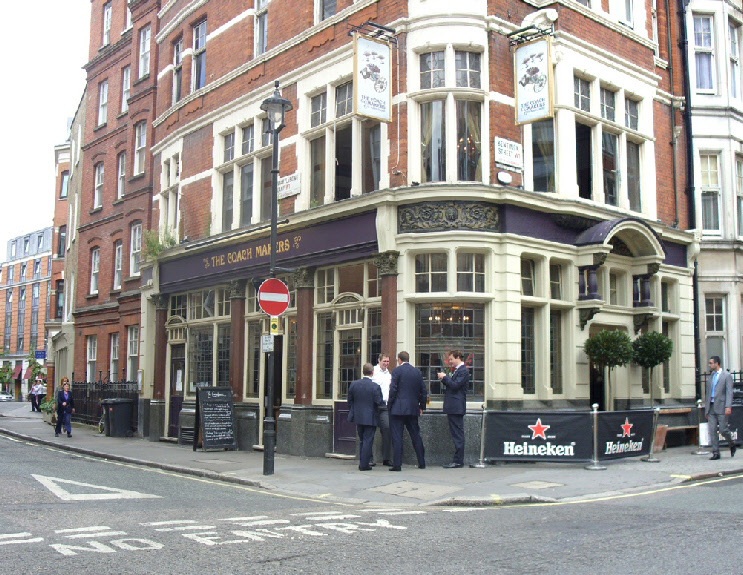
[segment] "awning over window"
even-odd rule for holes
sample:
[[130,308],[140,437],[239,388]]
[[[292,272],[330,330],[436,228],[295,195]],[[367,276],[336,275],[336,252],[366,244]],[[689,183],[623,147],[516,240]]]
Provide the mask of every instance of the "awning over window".
[[18,364],[20,365],[16,365],[14,372],[13,371],[12,379],[18,379],[19,376],[22,369],[22,365]]
[[30,367],[28,367],[24,375],[23,379],[27,379],[27,380],[32,378],[32,368]]

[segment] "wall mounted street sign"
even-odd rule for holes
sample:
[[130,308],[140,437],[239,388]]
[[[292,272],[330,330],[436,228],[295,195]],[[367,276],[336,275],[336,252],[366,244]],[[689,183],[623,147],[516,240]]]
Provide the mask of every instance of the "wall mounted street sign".
[[288,308],[289,300],[289,291],[287,285],[275,278],[264,280],[258,291],[258,301],[261,308],[264,312],[273,317],[281,315]]

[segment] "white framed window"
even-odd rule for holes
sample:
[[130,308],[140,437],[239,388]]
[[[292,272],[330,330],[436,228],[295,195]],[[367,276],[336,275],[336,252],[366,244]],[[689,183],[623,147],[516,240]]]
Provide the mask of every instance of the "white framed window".
[[242,155],[248,154],[254,152],[254,124],[251,124],[242,128],[242,134],[241,151]]
[[131,225],[130,240],[130,276],[137,276],[140,272],[140,261],[141,247],[142,227],[142,223],[136,223]]
[[738,235],[743,237],[743,158],[740,157],[736,157],[735,164],[735,177],[736,187],[737,203],[738,225]]
[[347,82],[336,87],[336,118],[340,118],[353,112],[353,82]]
[[203,20],[193,27],[193,52],[192,77],[193,91],[197,90],[205,86],[205,73],[206,51],[206,20]]
[[705,334],[707,351],[706,356],[708,358],[714,355],[720,357],[723,365],[725,365],[726,353],[726,345],[725,298],[723,295],[705,294]]
[[148,75],[150,70],[150,42],[151,34],[150,27],[147,26],[139,31],[139,57],[138,61],[139,65],[138,74],[138,78],[142,78]]
[[481,54],[477,52],[455,51],[456,87],[466,87],[478,89],[481,88]]
[[121,288],[122,271],[122,264],[123,250],[122,241],[118,240],[114,245],[114,260],[113,289],[117,290]]
[[94,171],[95,177],[93,210],[102,206],[102,197],[104,178],[104,162],[100,162],[95,165]]
[[235,132],[233,131],[228,134],[224,135],[223,139],[224,151],[224,162],[231,161],[234,157]]
[[222,231],[227,231],[232,229],[233,219],[233,199],[234,173],[231,169],[230,171],[222,174],[223,183],[222,181]]
[[446,253],[425,253],[415,255],[415,293],[447,292],[448,255]]
[[535,287],[535,262],[530,259],[521,257],[521,296],[536,296]]
[[117,182],[117,199],[121,199],[123,196],[125,191],[126,175],[126,152],[121,152],[117,157],[117,169],[118,173]]
[[607,120],[615,121],[615,92],[601,86],[600,91],[601,117]]
[[97,125],[99,126],[103,125],[107,123],[107,108],[108,86],[108,81],[104,79],[99,85],[99,96],[98,117],[98,121]]
[[121,113],[124,113],[128,111],[128,101],[130,94],[131,75],[131,71],[130,66],[127,66],[122,69],[122,84],[121,107]]
[[443,50],[421,54],[419,59],[420,63],[420,87],[422,90],[427,89],[439,88],[445,86],[445,53]]
[[111,22],[112,8],[110,0],[109,2],[105,3],[103,7],[103,30],[102,45],[106,46],[110,44]]
[[709,15],[693,15],[694,37],[695,66],[696,74],[696,91],[704,93],[713,93],[715,89],[714,48],[714,31],[713,16]]
[[590,82],[585,79],[574,75],[574,103],[575,107],[582,111],[590,112]]
[[485,289],[484,255],[480,253],[476,253],[458,252],[456,257],[457,263],[457,291],[484,293]]
[[124,32],[132,28],[133,23],[132,22],[132,16],[131,11],[128,5],[128,1],[127,0],[126,15],[125,28]]
[[89,383],[95,381],[96,375],[96,366],[97,344],[97,336],[93,335],[86,337],[86,346],[87,350],[86,363],[86,379]]
[[182,78],[182,68],[183,46],[183,40],[181,37],[173,43],[173,79],[172,102],[174,104],[181,100]]
[[740,33],[741,27],[731,20],[729,23],[729,44],[730,74],[729,78],[730,86],[730,96],[736,99],[740,99],[740,67],[739,63],[740,51]]
[[702,229],[704,233],[721,233],[719,208],[720,206],[719,158],[717,153],[702,153],[700,156],[700,164],[702,196]]
[[550,269],[550,298],[554,300],[562,300],[562,266],[559,264],[550,264],[549,271]]
[[625,24],[629,25],[631,28],[633,25],[633,0],[622,0],[621,7],[622,5],[622,12],[620,15],[620,21]]
[[256,0],[255,11],[255,55],[257,56],[265,53],[267,46],[267,34],[268,12],[268,5],[271,0]]
[[127,381],[135,381],[137,378],[139,351],[139,326],[134,325],[127,328]]
[[639,120],[639,105],[637,101],[625,96],[625,126],[630,129],[634,130],[638,130]]
[[99,248],[94,248],[91,252],[90,282],[90,294],[98,294],[98,281],[99,273],[100,257],[100,253]]
[[336,12],[336,7],[337,3],[336,0],[315,0],[315,21],[318,22],[323,21],[333,16]]
[[117,333],[111,333],[109,337],[110,339],[110,355],[109,376],[109,380],[113,382],[118,380],[118,370],[119,334]]
[[138,175],[144,173],[145,169],[146,136],[146,122],[142,121],[135,126],[135,147],[134,151],[135,153],[134,160],[133,175]]

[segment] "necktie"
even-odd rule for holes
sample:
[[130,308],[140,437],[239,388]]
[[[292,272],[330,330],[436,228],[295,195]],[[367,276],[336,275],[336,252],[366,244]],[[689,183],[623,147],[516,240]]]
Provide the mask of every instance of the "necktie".
[[718,378],[719,372],[715,372],[713,375],[712,382],[711,401],[714,401],[714,389]]

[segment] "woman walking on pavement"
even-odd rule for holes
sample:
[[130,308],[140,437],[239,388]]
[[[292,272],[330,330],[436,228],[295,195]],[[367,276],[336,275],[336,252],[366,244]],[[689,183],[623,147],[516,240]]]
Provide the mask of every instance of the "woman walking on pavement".
[[71,437],[71,414],[75,412],[74,405],[74,400],[70,391],[69,381],[67,377],[63,377],[61,381],[62,388],[57,392],[57,421],[55,431],[55,437],[59,437],[63,423],[68,437]]

